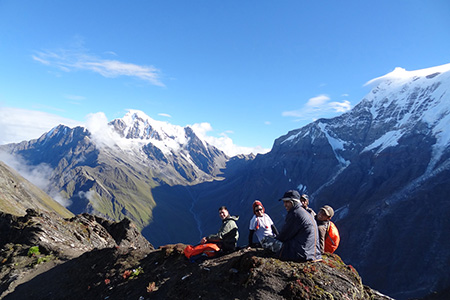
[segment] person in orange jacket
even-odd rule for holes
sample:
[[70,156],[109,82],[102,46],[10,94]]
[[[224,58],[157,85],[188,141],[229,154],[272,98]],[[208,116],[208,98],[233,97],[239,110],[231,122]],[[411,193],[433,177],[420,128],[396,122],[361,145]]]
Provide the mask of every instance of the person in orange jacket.
[[325,245],[325,241],[326,235],[330,225],[330,221],[334,214],[334,211],[332,207],[328,205],[324,205],[326,206],[321,207],[318,212],[315,218],[316,220],[319,233],[320,249],[321,253],[324,253]]

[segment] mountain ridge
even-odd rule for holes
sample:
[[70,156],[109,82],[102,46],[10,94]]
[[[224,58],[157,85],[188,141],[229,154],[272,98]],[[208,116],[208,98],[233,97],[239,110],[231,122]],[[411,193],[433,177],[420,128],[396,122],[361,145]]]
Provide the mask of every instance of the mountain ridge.
[[[18,144],[5,145],[0,148],[14,155],[19,155],[32,166],[46,164],[53,170],[48,189],[58,189],[62,197],[70,200],[72,204],[67,208],[76,213],[89,212],[118,221],[124,217],[132,219],[141,228],[152,221],[152,211],[156,204],[151,191],[155,186],[166,184],[170,185],[201,182],[218,178],[227,156],[221,151],[197,137],[194,131],[189,127],[172,126],[167,131],[150,129],[156,123],[140,111],[130,111],[124,118],[110,122],[106,129],[99,125],[91,133],[87,128],[79,127],[71,128],[61,125],[44,134],[38,139]],[[137,122],[130,123],[133,117]],[[157,136],[151,132],[158,132]]]
[[[320,119],[301,128],[293,130],[275,140],[271,152],[253,157],[235,157],[231,159],[218,149],[205,147],[204,143],[192,136],[189,143],[175,149],[184,149],[180,152],[165,152],[169,147],[161,148],[146,142],[156,137],[161,140],[164,134],[150,130],[151,120],[146,122],[142,116],[139,125],[129,127],[115,123],[127,139],[100,145],[92,143],[96,133],[62,127],[47,134],[55,139],[51,144],[44,134],[39,140],[1,147],[11,153],[24,155],[27,159],[40,158],[32,163],[51,162],[55,155],[44,153],[44,149],[57,150],[58,159],[52,166],[56,167],[55,179],[62,174],[63,182],[57,181],[75,203],[81,203],[77,209],[107,215],[113,218],[132,217],[154,246],[175,242],[196,243],[202,234],[210,233],[218,224],[218,217],[210,212],[225,204],[233,214],[240,214],[239,227],[245,230],[252,215],[251,204],[255,199],[260,199],[279,228],[283,223],[284,209],[277,200],[287,189],[295,189],[310,195],[310,205],[316,210],[325,203],[335,208],[334,220],[342,234],[342,242],[337,252],[346,261],[357,267],[369,285],[399,299],[421,296],[450,286],[450,279],[443,266],[450,264],[450,256],[444,250],[450,242],[440,239],[449,221],[435,216],[450,213],[449,204],[445,201],[450,193],[449,105],[450,65],[410,72],[398,69],[369,83],[378,85],[350,111],[332,119]],[[438,265],[423,257],[440,257]],[[96,196],[96,201],[86,202],[86,196]],[[409,231],[414,231],[418,238],[410,240]],[[396,245],[387,254],[384,245]],[[184,142],[191,132],[184,128]],[[141,149],[129,145],[144,145]],[[135,197],[146,200],[136,202]]]

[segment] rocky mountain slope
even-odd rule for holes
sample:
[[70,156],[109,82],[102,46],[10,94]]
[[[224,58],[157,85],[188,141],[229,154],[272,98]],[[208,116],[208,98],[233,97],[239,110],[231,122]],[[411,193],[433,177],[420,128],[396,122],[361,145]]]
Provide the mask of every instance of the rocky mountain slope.
[[24,178],[14,170],[9,167],[0,160],[0,211],[16,215],[25,215],[27,209],[37,209],[54,212],[63,217],[70,217],[74,215],[67,209],[52,199],[51,197]]
[[120,220],[126,216],[142,228],[152,220],[152,211],[156,204],[152,194],[152,189],[159,185],[191,184],[216,179],[227,158],[225,154],[197,137],[190,127],[184,128],[153,120],[140,111],[130,111],[124,118],[115,120],[104,126],[93,126],[92,132],[82,127],[70,128],[60,125],[36,140],[0,146],[1,150],[22,158],[32,167],[44,164],[52,170],[47,190],[57,190],[63,198],[68,199],[71,203],[67,208],[75,214],[87,212],[115,220]]
[[168,245],[156,250],[140,235],[135,226],[126,219],[119,223],[111,222],[87,214],[79,215],[71,219],[63,219],[55,214],[27,210],[27,216],[17,217],[4,213],[0,214],[1,240],[0,298],[5,299],[161,299],[369,299],[387,300],[391,299],[362,284],[361,278],[353,267],[345,264],[337,255],[325,255],[323,262],[296,263],[279,261],[261,249],[243,249],[227,255],[192,263],[183,254],[184,244]]

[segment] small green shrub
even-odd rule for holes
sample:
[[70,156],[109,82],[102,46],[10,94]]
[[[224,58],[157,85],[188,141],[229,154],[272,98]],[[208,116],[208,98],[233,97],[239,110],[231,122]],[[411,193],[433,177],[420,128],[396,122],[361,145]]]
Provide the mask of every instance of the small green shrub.
[[28,249],[28,254],[27,254],[29,257],[34,256],[40,255],[39,248],[39,246],[32,246],[34,247],[30,247],[29,251]]
[[133,270],[130,277],[131,279],[136,277],[140,275],[142,273],[144,273],[143,268],[139,266],[137,269],[133,269]]
[[48,255],[44,257],[39,257],[36,263],[37,264],[39,264],[47,262],[51,260],[51,256]]

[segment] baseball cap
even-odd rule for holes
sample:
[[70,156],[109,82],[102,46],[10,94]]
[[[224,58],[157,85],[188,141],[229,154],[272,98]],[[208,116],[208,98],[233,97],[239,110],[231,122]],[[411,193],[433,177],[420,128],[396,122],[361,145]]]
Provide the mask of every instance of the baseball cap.
[[300,199],[300,195],[298,191],[294,190],[290,190],[286,192],[285,192],[283,196],[279,201],[283,200],[284,201],[294,200],[299,201]]

